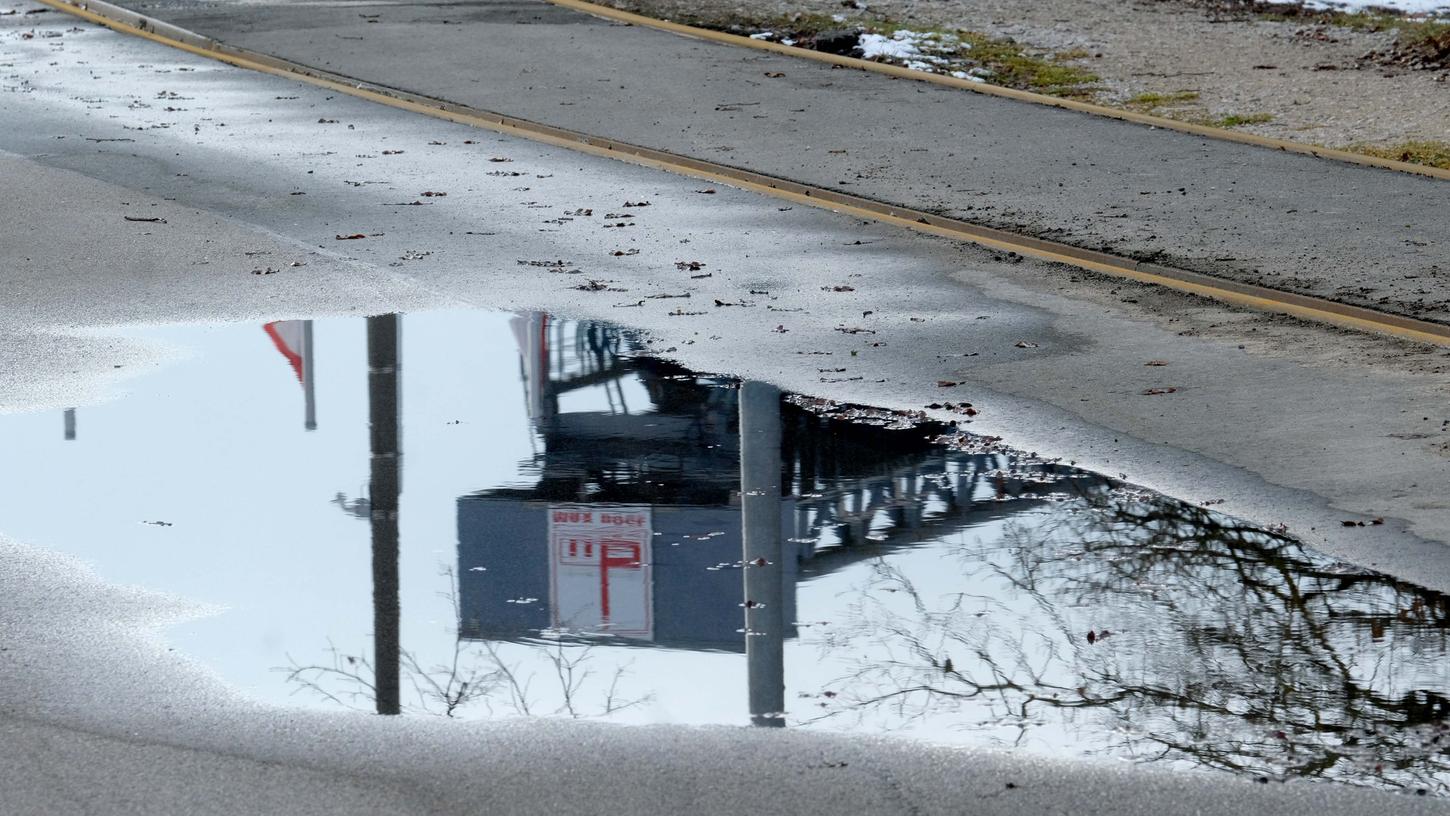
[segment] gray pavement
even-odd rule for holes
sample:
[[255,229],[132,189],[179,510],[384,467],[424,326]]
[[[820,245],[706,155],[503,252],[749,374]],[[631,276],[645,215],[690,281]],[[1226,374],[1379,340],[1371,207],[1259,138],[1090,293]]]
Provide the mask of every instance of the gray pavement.
[[512,115],[1091,248],[1431,320],[1450,321],[1450,186],[1443,181],[1290,154],[783,57],[607,22],[535,0],[448,0],[425,4],[356,1],[324,4],[222,0],[120,0],[126,6],[219,40],[361,79]]
[[627,727],[571,722],[475,722],[268,710],[249,704],[156,640],[156,627],[198,614],[176,599],[105,585],[80,564],[0,540],[0,643],[0,684],[10,692],[0,699],[0,761],[6,769],[0,812],[16,816],[115,814],[210,816],[214,814],[757,814],[973,814],[1052,814],[1134,816],[1273,814],[1277,816],[1445,813],[1450,807],[1444,800],[1339,787],[1152,771],[1131,766],[1038,760],[1003,753],[934,748],[893,740],[768,729]]

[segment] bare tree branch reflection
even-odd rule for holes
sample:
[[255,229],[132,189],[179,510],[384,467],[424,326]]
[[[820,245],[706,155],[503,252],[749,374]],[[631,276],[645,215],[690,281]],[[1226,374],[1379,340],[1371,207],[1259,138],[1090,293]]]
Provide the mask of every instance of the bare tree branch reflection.
[[[412,691],[411,700],[402,702],[403,713],[451,717],[468,716],[474,708],[482,715],[565,716],[578,719],[607,716],[650,701],[650,695],[634,697],[621,693],[621,684],[629,677],[629,662],[599,673],[592,666],[596,645],[559,638],[513,645],[515,654],[507,655],[497,641],[465,641],[453,631],[451,655],[441,662],[424,663],[411,651],[401,650],[402,679]],[[329,641],[324,662],[303,664],[288,656],[291,665],[285,668],[287,682],[325,702],[356,710],[372,710],[375,698],[374,667],[368,655],[343,652]],[[458,597],[452,569],[443,569],[450,588],[444,595],[453,606],[452,620],[458,620]]]
[[1004,539],[958,546],[959,585],[975,593],[927,591],[922,576],[879,562],[846,621],[819,637],[824,652],[864,655],[816,698],[815,721],[849,716],[891,727],[953,727],[996,731],[1014,743],[1035,734],[1085,752],[1208,767],[1262,777],[1316,777],[1364,785],[1450,792],[1450,679],[1445,662],[1450,599],[1404,582],[1340,565],[1291,541],[1200,508],[1168,500],[1118,495],[1088,499],[1053,522],[1010,523]]

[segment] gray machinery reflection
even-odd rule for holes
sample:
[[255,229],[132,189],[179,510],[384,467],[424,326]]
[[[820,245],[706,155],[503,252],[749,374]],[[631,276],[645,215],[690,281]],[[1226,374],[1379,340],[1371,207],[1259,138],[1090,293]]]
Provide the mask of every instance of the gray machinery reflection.
[[[698,374],[650,356],[636,336],[606,324],[569,322],[534,313],[513,320],[528,411],[536,437],[536,456],[520,465],[524,485],[486,489],[458,499],[460,636],[465,639],[531,642],[555,638],[628,646],[742,652],[747,656],[751,718],[758,725],[784,725],[783,643],[796,635],[796,586],[811,577],[982,522],[1038,506],[1039,500],[1020,494],[1057,489],[996,472],[1005,462],[995,455],[949,451],[931,441],[951,426],[933,423],[897,428],[848,421],[807,410],[769,385]],[[992,501],[972,501],[986,484]]]

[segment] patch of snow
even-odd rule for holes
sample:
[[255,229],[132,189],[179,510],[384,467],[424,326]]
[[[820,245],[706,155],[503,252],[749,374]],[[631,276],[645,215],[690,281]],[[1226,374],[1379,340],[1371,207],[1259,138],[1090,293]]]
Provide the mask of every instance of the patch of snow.
[[880,34],[868,33],[861,36],[859,43],[864,59],[872,59],[884,57],[902,60],[914,60],[922,57],[918,44],[922,35],[908,30],[898,30],[889,37]]
[[953,71],[950,75],[955,78],[981,83],[985,82],[985,78],[963,71]]
[[764,31],[749,35],[750,38],[756,40],[770,40],[774,35],[774,33],[769,31]]
[[861,34],[859,46],[865,59],[887,59],[913,70],[934,73],[940,73],[951,67],[956,60],[956,54],[969,48],[968,44],[962,43],[957,35],[932,32],[919,32],[901,28],[888,35],[873,33]]

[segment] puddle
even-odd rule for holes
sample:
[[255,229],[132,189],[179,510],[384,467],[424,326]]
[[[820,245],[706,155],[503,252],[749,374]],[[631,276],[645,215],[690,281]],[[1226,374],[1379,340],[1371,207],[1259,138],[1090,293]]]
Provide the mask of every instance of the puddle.
[[1442,744],[1450,711],[1445,596],[1333,562],[1271,532],[1051,462],[1000,452],[945,425],[783,395],[768,385],[694,373],[646,354],[639,337],[617,327],[532,315],[448,313],[146,332],[197,353],[135,383],[125,398],[76,411],[0,418],[8,466],[0,476],[5,533],[90,560],[104,577],[223,605],[225,612],[172,629],[172,642],[254,697],[277,704],[467,718],[554,716],[636,723],[717,723],[838,730],[1074,756],[1104,756],[1277,779],[1298,776],[1445,793],[1450,769]]

